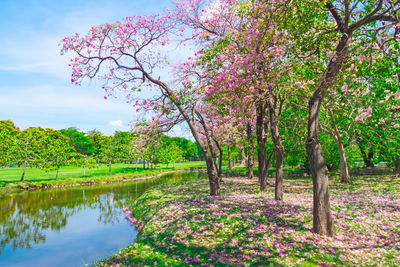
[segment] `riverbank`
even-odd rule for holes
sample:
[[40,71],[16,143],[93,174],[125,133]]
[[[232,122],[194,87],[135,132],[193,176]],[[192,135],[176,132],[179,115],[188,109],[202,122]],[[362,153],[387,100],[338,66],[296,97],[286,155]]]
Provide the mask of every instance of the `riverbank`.
[[223,184],[220,197],[208,197],[208,183],[204,181],[154,187],[139,198],[131,208],[132,213],[128,219],[135,223],[139,233],[137,240],[132,244],[98,265],[103,266],[126,266],[132,265],[165,266],[201,265],[210,266],[243,265],[311,266],[326,265],[385,266],[397,266],[400,262],[400,179],[389,176],[357,178],[349,186],[333,182],[330,188],[332,211],[334,217],[336,236],[332,238],[320,236],[311,232],[312,224],[312,184],[309,179],[285,180],[285,201],[277,202],[273,199],[273,188],[269,188],[263,194],[259,191],[255,179],[251,181],[243,178],[226,178]]
[[32,174],[22,182],[19,182],[19,169],[0,169],[0,193],[4,193],[27,190],[39,190],[64,187],[79,186],[84,186],[97,184],[114,183],[154,178],[166,173],[180,171],[187,171],[203,169],[205,166],[205,162],[187,162],[161,167],[161,166],[151,169],[143,169],[141,166],[137,167],[133,165],[126,165],[118,164],[118,167],[114,166],[112,174],[108,175],[101,171],[104,169],[108,169],[108,165],[104,168],[97,168],[85,176],[82,175],[82,169],[78,167],[71,167],[64,171],[63,176],[57,179],[53,173],[45,173],[42,171],[35,169],[29,170]]

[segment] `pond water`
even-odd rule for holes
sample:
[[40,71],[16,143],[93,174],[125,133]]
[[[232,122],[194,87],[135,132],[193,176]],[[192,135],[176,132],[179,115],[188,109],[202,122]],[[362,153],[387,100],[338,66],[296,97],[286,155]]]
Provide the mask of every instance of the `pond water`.
[[96,185],[88,187],[75,187],[42,191],[35,191],[1,195],[0,200],[0,266],[81,266],[85,264],[91,264],[102,258],[106,258],[135,240],[137,234],[134,228],[125,218],[126,214],[121,210],[126,207],[130,207],[134,200],[147,189],[158,184],[182,182],[205,178],[205,174],[196,172],[176,172],[162,175],[158,178],[117,184]]

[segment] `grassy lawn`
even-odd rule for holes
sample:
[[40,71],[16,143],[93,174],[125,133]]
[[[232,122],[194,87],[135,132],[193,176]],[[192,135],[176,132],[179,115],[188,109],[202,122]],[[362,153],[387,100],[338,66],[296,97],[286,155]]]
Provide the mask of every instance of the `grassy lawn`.
[[365,177],[354,177],[351,184],[345,185],[332,181],[330,194],[336,234],[332,239],[312,233],[312,183],[309,177],[285,180],[284,184],[285,188],[284,201],[277,202],[273,198],[273,187],[268,188],[266,192],[260,192],[254,178],[252,182],[243,178],[226,178],[222,186],[222,193],[220,197],[208,197],[209,189],[206,181],[157,186],[147,192],[139,198],[131,209],[126,211],[139,232],[138,239],[132,244],[98,265],[103,266],[180,266],[186,265],[221,266],[269,266],[399,266],[400,260],[400,179],[389,176]]
[[173,165],[159,165],[152,169],[143,169],[142,164],[136,166],[135,164],[113,164],[112,166],[111,177],[109,173],[108,165],[102,165],[96,168],[86,169],[85,177],[83,167],[72,166],[68,166],[60,169],[58,179],[56,179],[56,171],[52,171],[46,172],[37,168],[28,168],[25,175],[24,182],[19,183],[23,168],[0,168],[0,186],[4,189],[22,188],[32,186],[38,186],[60,184],[93,183],[104,181],[117,181],[136,177],[149,176],[169,171],[196,168],[201,168],[205,167],[205,163],[201,161],[198,162],[189,162],[177,163]]
[[[222,168],[222,172],[225,174],[232,175],[247,176],[247,174],[248,170],[246,166],[241,166],[239,165],[235,166],[231,169],[230,170],[227,166],[223,165]],[[287,166],[283,168],[284,175],[297,174],[302,174],[305,172],[298,167],[287,167]],[[273,165],[268,169],[268,173],[271,175],[275,173],[275,169]],[[253,171],[254,175],[258,175],[258,167],[259,166],[255,165]]]

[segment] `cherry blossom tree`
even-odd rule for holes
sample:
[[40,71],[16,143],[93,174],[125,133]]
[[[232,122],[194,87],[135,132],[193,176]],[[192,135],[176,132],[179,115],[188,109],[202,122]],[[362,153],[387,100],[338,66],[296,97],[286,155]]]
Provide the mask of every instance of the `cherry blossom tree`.
[[[171,38],[185,38],[184,33],[185,27],[176,27],[176,19],[182,17],[179,13],[168,11],[163,14],[147,16],[134,16],[126,18],[123,22],[109,23],[91,28],[88,34],[82,37],[78,34],[69,37],[65,37],[62,41],[62,53],[72,52],[77,56],[71,60],[72,76],[72,83],[79,85],[83,80],[97,78],[104,81],[103,88],[107,94],[106,98],[112,95],[116,90],[126,93],[127,99],[141,111],[151,111],[162,114],[168,114],[171,109],[177,111],[180,115],[173,121],[183,120],[187,123],[195,139],[198,143],[206,159],[211,195],[219,195],[219,182],[217,172],[209,146],[201,139],[196,126],[196,116],[200,115],[196,110],[196,106],[192,105],[193,101],[186,103],[185,97],[191,95],[185,86],[171,87],[168,82],[156,77],[160,67],[166,66],[166,58],[168,53],[162,54],[161,48],[171,43]],[[152,91],[155,96],[144,100],[139,97],[143,90]],[[183,84],[188,83],[183,79]]]
[[[280,116],[290,89],[294,86],[291,75],[292,71],[292,63],[285,54],[286,46],[290,44],[290,39],[286,32],[280,29],[278,15],[285,5],[279,3],[253,1],[245,5],[240,6],[238,14],[242,13],[246,19],[241,19],[242,23],[239,27],[230,29],[228,34],[221,40],[215,43],[211,51],[214,61],[212,67],[208,68],[210,72],[214,73],[215,79],[204,94],[210,96],[214,95],[215,100],[222,99],[234,105],[239,110],[253,105],[255,109],[256,132],[258,143],[259,170],[261,191],[265,189],[266,134],[270,131],[274,145],[274,150],[276,157],[275,198],[281,201],[283,197],[283,166],[284,150],[279,132]],[[249,136],[251,127],[248,127]],[[205,57],[210,58],[207,53]]]

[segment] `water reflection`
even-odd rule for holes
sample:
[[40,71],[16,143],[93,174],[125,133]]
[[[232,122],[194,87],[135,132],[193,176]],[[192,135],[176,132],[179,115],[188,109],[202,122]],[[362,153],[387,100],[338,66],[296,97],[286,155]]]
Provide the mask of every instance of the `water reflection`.
[[[0,196],[0,266],[6,255],[1,255],[4,250],[10,251],[9,246],[13,251],[18,250],[25,250],[28,254],[30,248],[46,243],[46,235],[52,232],[62,232],[67,225],[69,220],[77,214],[87,210],[92,210],[98,212],[91,212],[92,216],[97,216],[97,221],[101,224],[113,225],[118,224],[124,221],[124,215],[120,209],[131,205],[133,201],[147,189],[152,186],[163,183],[170,183],[193,180],[203,178],[204,174],[193,172],[188,173],[173,173],[164,175],[156,179],[118,184],[98,185],[87,187],[77,187],[42,191],[26,192],[15,194],[8,194]],[[89,242],[88,237],[83,235],[85,242]],[[82,225],[86,223],[83,220]]]

